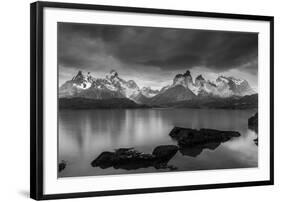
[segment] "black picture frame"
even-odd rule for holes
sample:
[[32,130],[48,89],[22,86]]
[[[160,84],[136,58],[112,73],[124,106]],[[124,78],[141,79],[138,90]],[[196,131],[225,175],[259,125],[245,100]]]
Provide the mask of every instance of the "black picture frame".
[[[190,190],[209,189],[235,187],[257,186],[264,185],[273,185],[274,181],[274,85],[274,18],[275,17],[269,16],[231,14],[207,12],[201,12],[177,10],[156,9],[144,8],[109,6],[82,4],[49,2],[36,2],[31,4],[30,9],[30,45],[31,49],[30,54],[30,109],[30,197],[37,200],[56,199],[86,197],[113,195],[148,193],[160,192],[183,191]],[[89,10],[110,11],[137,13],[158,14],[184,16],[203,17],[246,20],[265,21],[270,23],[270,95],[270,180],[262,181],[214,184],[201,185],[183,186],[146,188],[142,189],[119,190],[75,193],[57,194],[45,195],[43,191],[43,126],[43,55],[43,17],[44,19],[43,8],[52,8],[75,9]]]

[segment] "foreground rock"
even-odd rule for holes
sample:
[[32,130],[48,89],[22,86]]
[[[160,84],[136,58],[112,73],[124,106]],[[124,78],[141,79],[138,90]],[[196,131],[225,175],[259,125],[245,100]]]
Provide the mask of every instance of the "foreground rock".
[[[256,113],[256,114],[248,119],[248,128],[254,131],[258,134],[258,113]],[[258,146],[258,137],[253,140],[256,145]]]
[[256,145],[258,146],[258,138],[256,138],[253,140]]
[[190,147],[180,147],[179,150],[180,153],[185,156],[195,157],[201,154],[204,149],[214,150],[222,143],[220,142],[210,142],[212,143],[207,143],[200,145],[198,145]]
[[248,119],[248,128],[255,131],[257,134],[258,132],[258,113],[256,113],[256,114]]
[[66,163],[67,162],[63,161],[59,163],[58,170],[59,172],[63,171],[66,167]]
[[234,137],[239,137],[240,133],[239,132],[231,131],[223,131],[211,129],[200,129],[200,130],[185,128],[178,127],[174,127],[170,133],[169,135],[179,143],[177,144],[181,147],[191,147],[195,146],[202,145],[214,142],[219,142],[219,143],[228,141],[229,140]]
[[118,149],[114,152],[105,151],[100,154],[96,159],[92,161],[91,165],[94,167],[99,167],[105,169],[111,167],[118,169],[133,170],[141,168],[153,167],[157,169],[168,169],[173,170],[177,168],[167,165],[170,160],[178,151],[178,147],[174,145],[162,145],[164,146],[159,146],[155,148],[151,154],[142,153],[132,148],[122,148]]

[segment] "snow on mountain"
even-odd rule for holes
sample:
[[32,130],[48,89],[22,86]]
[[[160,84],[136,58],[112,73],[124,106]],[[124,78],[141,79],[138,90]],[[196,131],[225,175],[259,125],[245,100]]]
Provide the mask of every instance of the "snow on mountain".
[[191,75],[189,70],[188,70],[183,74],[177,74],[174,79],[173,82],[172,87],[179,85],[181,85],[187,89],[191,90],[193,93],[194,94],[197,96],[200,94],[206,94],[207,91],[209,94],[210,89],[203,89],[206,88],[206,82],[202,75],[199,75],[195,80],[195,82],[193,82],[193,79]]
[[227,97],[236,95],[238,96],[242,96],[254,94],[255,92],[250,86],[248,82],[247,81],[242,79],[238,79],[233,77],[219,76],[216,80],[217,90],[218,88],[218,94],[219,94],[223,97]]
[[[164,86],[161,90],[154,90],[149,87],[144,87],[140,89],[134,80],[125,80],[119,77],[118,72],[112,69],[104,78],[96,78],[92,76],[90,72],[84,74],[82,71],[78,71],[77,75],[70,80],[65,82],[59,89],[59,98],[68,97],[82,97],[94,99],[124,98],[128,98],[138,103],[149,103],[154,100],[162,104],[166,100],[172,101],[187,100],[198,97],[203,98],[207,96],[212,96],[224,98],[234,96],[242,96],[254,94],[255,92],[246,80],[234,78],[234,77],[219,76],[214,82],[207,80],[201,75],[199,75],[195,78],[194,82],[189,70],[182,74],[177,74],[172,81],[171,85]],[[169,98],[170,95],[174,98]]]
[[184,74],[178,74],[174,77],[172,86],[181,85],[185,87],[186,88],[192,89],[191,88],[193,87],[193,83],[192,78],[190,73],[191,72],[187,70]]
[[74,76],[72,80],[74,85],[78,88],[82,89],[86,89],[90,88],[92,83],[95,80],[91,75],[89,71],[86,76],[84,75],[83,75],[82,71],[78,71],[78,74],[75,76]]
[[194,93],[198,96],[205,96],[209,95],[213,91],[212,88],[214,87],[210,82],[205,80],[202,75],[200,75],[196,77],[194,84]]
[[127,81],[119,77],[117,71],[113,70],[111,70],[109,74],[106,75],[106,79],[110,81],[115,88],[115,89],[119,91],[126,97],[135,101],[137,101],[137,99],[136,99],[141,92],[140,89],[137,84],[133,80],[129,80]]
[[127,81],[119,77],[117,71],[111,70],[109,74],[106,74],[105,78],[93,78],[90,74],[84,75],[82,71],[78,71],[77,75],[73,77],[73,79],[65,83],[60,87],[59,92],[60,97],[72,97],[74,96],[79,97],[79,96],[83,97],[99,99],[103,99],[103,94],[107,98],[115,97],[123,97],[131,99],[138,102],[137,98],[138,98],[141,91],[137,84],[132,80]]
[[85,75],[81,72],[83,71],[78,71],[77,75],[75,76],[70,80],[64,83],[59,89],[59,96],[62,97],[68,97],[75,96],[81,92],[83,90],[89,89],[94,81],[95,81],[95,79],[90,73],[89,71],[87,75]]
[[143,87],[141,90],[141,92],[144,96],[149,98],[154,96],[158,94],[159,94],[159,90],[154,90],[149,87]]
[[160,93],[162,93],[168,89],[179,85],[185,87],[185,88],[190,90],[197,96],[215,96],[220,97],[241,96],[250,95],[255,93],[255,91],[250,87],[249,83],[245,80],[232,77],[219,76],[214,83],[210,81],[205,79],[202,75],[198,75],[195,80],[194,83],[192,77],[189,70],[188,70],[183,74],[178,74],[174,77],[173,82],[171,86],[167,86],[166,88],[161,90]]
[[163,87],[162,87],[159,92],[160,93],[162,93],[171,87],[171,85],[167,85]]
[[188,70],[183,74],[178,74],[174,77],[172,86],[170,87],[176,87],[174,86],[180,85],[186,88],[187,89],[191,90],[195,95],[198,95],[199,87],[194,84],[193,81],[192,77],[189,70]]

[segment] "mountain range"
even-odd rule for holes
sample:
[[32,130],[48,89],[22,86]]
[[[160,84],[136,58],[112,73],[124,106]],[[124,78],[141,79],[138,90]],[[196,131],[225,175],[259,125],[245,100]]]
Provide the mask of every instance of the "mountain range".
[[[85,108],[77,105],[84,105],[89,106],[86,108],[94,108],[97,106],[104,106],[97,103],[110,103],[110,106],[120,108],[152,107],[163,107],[167,106],[171,107],[202,107],[210,105],[217,105],[223,101],[228,101],[226,103],[236,102],[244,97],[251,98],[252,101],[250,106],[257,106],[257,100],[256,104],[252,105],[257,99],[257,95],[246,80],[223,76],[218,76],[214,82],[205,79],[202,75],[198,75],[193,81],[193,79],[189,70],[181,74],[175,75],[170,85],[165,86],[159,90],[153,89],[150,87],[144,87],[140,88],[134,80],[126,80],[121,78],[116,70],[112,70],[102,78],[93,77],[90,72],[86,73],[80,71],[71,79],[67,81],[59,87],[59,91],[60,107],[67,108]],[[105,104],[104,108],[108,108],[108,104]]]

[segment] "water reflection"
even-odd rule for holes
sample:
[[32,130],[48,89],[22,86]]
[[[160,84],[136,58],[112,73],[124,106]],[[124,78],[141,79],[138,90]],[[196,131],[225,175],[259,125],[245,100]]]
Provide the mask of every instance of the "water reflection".
[[100,153],[104,151],[112,151],[117,148],[135,147],[139,152],[151,153],[156,146],[160,145],[177,144],[168,135],[174,126],[198,129],[201,128],[212,128],[220,130],[231,130],[241,132],[241,137],[233,139],[227,142],[218,145],[214,143],[195,148],[186,148],[179,151],[169,162],[180,170],[195,170],[208,169],[231,168],[256,167],[258,163],[258,147],[254,144],[253,140],[256,136],[255,132],[248,130],[247,121],[250,116],[256,111],[252,110],[216,110],[194,109],[141,109],[139,110],[63,110],[59,112],[59,161],[64,160],[70,164],[63,171],[59,173],[59,177],[70,176],[79,176],[130,173],[160,172],[154,168],[145,168],[129,171],[111,168],[106,169],[94,168],[89,164],[93,159],[97,158]]

